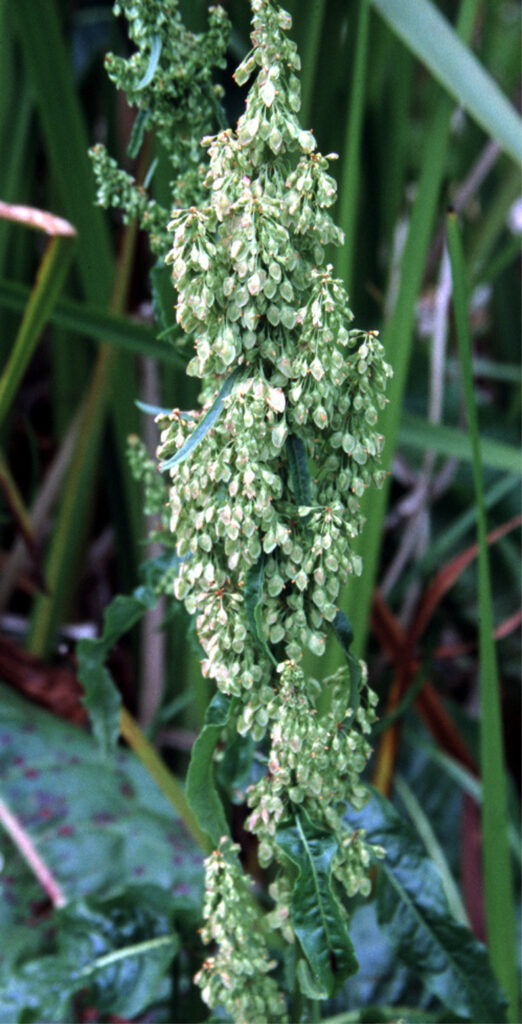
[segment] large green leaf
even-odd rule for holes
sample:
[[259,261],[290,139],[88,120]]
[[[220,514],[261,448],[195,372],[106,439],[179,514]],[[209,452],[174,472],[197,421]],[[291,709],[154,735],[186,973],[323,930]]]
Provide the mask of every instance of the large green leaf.
[[217,846],[221,837],[230,833],[222,802],[215,785],[213,758],[214,752],[223,730],[229,721],[234,707],[234,700],[218,691],[207,708],[204,726],[193,747],[187,776],[186,796],[201,829],[209,835],[213,846]]
[[337,841],[333,835],[318,828],[302,810],[295,818],[295,822],[282,825],[276,832],[276,840],[281,850],[297,869],[297,877],[292,894],[291,909],[292,922],[306,960],[306,968],[298,971],[304,992],[313,998],[327,998],[340,989],[348,977],[357,971],[358,965],[345,918],[331,884],[332,861],[337,848]]
[[429,69],[433,75],[453,98],[462,105],[491,138],[518,163],[522,163],[522,122],[515,109],[508,101],[492,77],[458,36],[447,21],[430,0],[371,0],[374,7],[405,44]]
[[400,959],[421,979],[426,988],[454,1013],[476,1024],[505,1021],[505,1000],[491,969],[485,949],[466,927],[456,921],[450,911],[440,876],[432,861],[427,856],[415,833],[401,818],[390,803],[373,790],[372,796],[361,812],[347,814],[350,822],[366,831],[367,841],[386,848],[386,858],[381,862],[377,895],[377,905],[379,922]]
[[121,705],[121,697],[105,664],[108,653],[117,641],[138,622],[147,610],[155,605],[157,598],[155,591],[149,586],[140,586],[130,595],[118,595],[107,608],[104,619],[104,628],[101,638],[95,639],[88,638],[80,641],[77,647],[78,667],[78,677],[84,688],[84,703],[89,712],[94,734],[106,756],[114,752],[120,732],[119,717]]
[[81,991],[81,998],[102,1012],[134,1017],[156,1001],[168,966],[180,944],[172,928],[173,905],[166,902],[163,891],[157,886],[134,885],[118,895],[107,898],[93,898],[74,901],[56,913],[53,923],[57,933],[54,950],[11,970],[5,979],[0,979],[0,1012],[2,1019],[17,1022],[48,1020],[72,1020],[75,1015],[73,1000]]
[[[67,724],[15,695],[10,689],[0,685],[2,712],[0,728],[0,792],[70,902],[96,895],[108,898],[125,887],[139,884],[161,887],[164,903],[173,905],[177,918],[192,931],[198,924],[203,888],[202,854],[172,807],[134,755],[121,750],[111,763],[101,758],[99,748],[89,734]],[[0,831],[0,857],[5,865],[0,875],[0,932],[7,940],[0,945],[0,994],[9,991],[8,980],[22,962],[48,952],[48,936],[51,920],[45,910],[45,895],[10,839]],[[59,999],[52,1015],[40,1015],[39,1020],[71,1021],[70,1014],[58,1015]],[[0,1020],[12,1020],[0,1000]],[[31,986],[27,967],[26,989]]]

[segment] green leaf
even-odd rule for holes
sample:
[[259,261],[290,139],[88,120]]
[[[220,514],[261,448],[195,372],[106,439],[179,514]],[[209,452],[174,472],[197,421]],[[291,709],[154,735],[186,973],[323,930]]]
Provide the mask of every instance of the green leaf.
[[245,578],[244,598],[249,627],[258,646],[275,666],[277,663],[263,635],[262,614],[262,600],[264,576],[264,567],[265,561],[263,551],[258,560],[248,571]]
[[288,435],[286,444],[290,468],[291,477],[296,503],[303,506],[308,506],[312,505],[309,470],[305,447],[303,441],[295,435]]
[[[90,735],[19,697],[11,688],[0,686],[0,771],[2,798],[9,804],[70,903],[77,897],[112,896],[124,886],[155,884],[162,889],[164,906],[168,903],[191,931],[198,927],[203,889],[202,853],[169,802],[132,752],[120,749],[115,760],[102,762],[97,744]],[[5,1004],[8,981],[20,962],[49,953],[49,915],[34,915],[34,909],[40,902],[44,893],[11,840],[0,829],[0,858],[4,864],[0,876],[0,934],[10,940],[0,944],[0,1021],[16,1020]],[[59,998],[52,1013],[37,1015],[37,1020],[70,1022],[73,1018],[67,1011],[58,1017]],[[141,933],[122,937],[126,944],[147,939],[155,931]]]
[[84,688],[83,703],[89,712],[94,734],[99,743],[105,757],[114,752],[120,732],[119,719],[121,704],[121,697],[104,663],[110,650],[124,633],[129,631],[141,618],[147,609],[153,607],[157,599],[152,587],[140,586],[130,595],[118,595],[110,604],[105,612],[103,633],[100,639],[82,639],[77,646],[78,668],[78,677]]
[[113,1013],[130,1018],[142,1013],[157,999],[157,993],[179,944],[171,925],[172,905],[166,904],[164,891],[157,886],[131,886],[117,896],[74,901],[55,914],[54,924],[58,929],[56,950],[14,970],[6,981],[0,978],[0,1007],[4,1014],[8,1009],[10,1021],[72,1020],[75,1015],[72,1003],[74,996],[82,991],[101,1013]]
[[[57,301],[53,309],[48,316],[49,322],[70,331],[140,355],[147,355],[163,363],[175,364],[186,363],[179,353],[171,344],[156,341],[154,331],[144,324],[132,321],[126,317],[66,298]],[[0,305],[22,312],[26,306],[31,293],[28,287],[20,283],[0,278]]]
[[377,894],[377,909],[379,922],[400,959],[420,978],[429,992],[455,1013],[477,1024],[505,1021],[505,1000],[491,969],[485,949],[465,926],[455,921],[448,905],[439,873],[426,854],[415,833],[401,818],[389,802],[373,789],[371,797],[361,812],[348,812],[348,820],[359,828],[365,828],[367,842],[386,848],[386,858],[381,862]]
[[429,815],[407,781],[398,770],[394,775],[394,785],[396,794],[400,799],[414,826],[417,834],[423,843],[428,855],[438,870],[450,910],[454,918],[469,927],[469,920],[458,888],[449,865],[447,856],[438,839]]
[[299,968],[299,977],[306,993],[313,998],[327,998],[340,989],[348,977],[357,972],[358,965],[343,912],[331,884],[332,861],[337,848],[337,841],[333,835],[318,828],[302,810],[293,824],[285,824],[276,831],[276,840],[283,853],[297,867],[297,877],[292,895],[291,908],[292,922],[307,962],[306,966]]
[[354,713],[358,710],[360,701],[360,689],[362,676],[360,663],[350,649],[352,643],[354,638],[352,626],[346,615],[342,610],[338,610],[336,615],[332,622],[335,634],[344,651],[350,670],[350,683],[351,689],[349,707],[353,709]]
[[506,98],[494,80],[469,49],[458,37],[447,21],[430,0],[416,0],[407,4],[402,0],[372,0],[373,5],[390,27],[413,53],[425,64],[447,92],[463,107],[498,145],[518,163],[522,163],[522,122],[516,111]]
[[173,905],[159,886],[131,886],[120,894],[107,899],[93,898],[69,904],[59,913],[59,943],[61,954],[67,956],[75,966],[76,987],[87,986],[92,1003],[101,1011],[132,1018],[141,1013],[156,1000],[158,987],[179,945],[179,941],[172,929]]
[[[445,456],[450,456],[468,461],[472,460],[472,448],[469,432],[443,424],[433,424],[411,413],[404,412],[398,436],[402,446],[413,447],[424,451],[430,450]],[[490,438],[484,437],[481,443],[484,464],[499,471],[505,471],[517,476],[522,474],[522,463],[519,449],[515,446]]]
[[19,330],[12,346],[9,358],[0,377],[0,423],[2,425],[11,406],[21,380],[38,342],[42,331],[54,307],[69,268],[74,249],[75,236],[72,230],[70,235],[54,235],[47,243]]
[[151,83],[157,69],[161,52],[162,42],[161,36],[157,33],[152,35],[151,50],[148,67],[144,75],[136,87],[139,90],[141,90]]
[[137,114],[133,126],[127,150],[127,156],[131,159],[136,158],[142,145],[146,128],[150,115],[150,110],[140,109]]
[[472,463],[477,511],[479,637],[479,670],[481,709],[480,747],[483,790],[482,829],[486,916],[489,949],[492,963],[509,999],[508,1019],[515,1024],[519,1019],[519,1003],[520,993],[514,893],[508,838],[506,775],[500,700],[500,686],[494,632],[494,621],[480,433],[476,405],[469,324],[469,300],[463,249],[456,214],[450,213],[447,220],[447,239],[453,287],[453,301],[463,388],[472,450]]
[[120,731],[119,720],[121,705],[121,697],[104,662],[108,653],[102,640],[90,639],[82,639],[77,646],[78,677],[84,689],[83,702],[89,713],[94,735],[106,759],[116,751]]
[[230,720],[235,703],[233,699],[217,691],[208,707],[203,728],[193,747],[187,775],[186,790],[187,799],[200,827],[209,836],[213,846],[217,846],[221,837],[230,833],[222,802],[215,785],[213,755],[223,729]]
[[106,609],[104,617],[104,627],[102,637],[107,653],[121,637],[133,627],[142,617],[145,611],[153,607],[157,601],[157,596],[152,588],[143,585],[136,588],[131,595],[117,595]]
[[175,465],[183,461],[193,453],[217,420],[223,408],[224,400],[230,392],[233,384],[237,376],[239,368],[235,368],[229,375],[224,382],[212,406],[182,447],[178,450],[174,456],[159,465],[160,471],[165,471],[170,469]]

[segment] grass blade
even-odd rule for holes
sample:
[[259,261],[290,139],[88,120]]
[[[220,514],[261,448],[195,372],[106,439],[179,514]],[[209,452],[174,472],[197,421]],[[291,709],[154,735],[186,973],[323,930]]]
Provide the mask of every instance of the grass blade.
[[[46,246],[24,316],[8,360],[0,379],[0,426],[5,419],[24,373],[31,358],[45,324],[62,288],[66,274],[69,268],[73,252],[72,241],[75,237],[74,229],[68,224],[63,229],[63,233],[57,233],[52,236]],[[25,208],[15,207],[14,210],[25,212],[42,219],[42,228],[46,230],[44,218],[51,222],[50,215],[37,210],[29,211]],[[0,216],[5,214],[4,208],[7,204],[0,204]],[[28,219],[22,222],[29,224]]]
[[8,12],[20,44],[25,67],[42,123],[47,148],[64,207],[65,214],[78,231],[78,250],[79,272],[85,294],[92,300],[102,304],[109,298],[113,274],[113,267],[108,230],[101,210],[95,206],[95,186],[87,155],[89,142],[72,77],[71,69],[61,35],[55,6],[51,0],[39,0],[37,18],[32,0],[17,0],[16,4],[7,4]]
[[343,146],[342,174],[339,204],[339,225],[345,234],[345,244],[337,251],[335,265],[336,273],[343,279],[347,292],[351,290],[355,251],[354,238],[355,240],[359,189],[360,157],[362,119],[364,104],[370,13],[370,0],[362,0],[359,10],[353,76],[349,101],[349,111],[346,120],[346,131]]
[[403,803],[430,858],[438,869],[448,904],[455,919],[465,925],[469,926],[468,917],[457,886],[450,869],[445,855],[429,819],[406,780],[399,771],[394,773],[394,788]]
[[306,35],[302,49],[302,65],[303,69],[301,78],[302,96],[300,119],[303,125],[308,128],[311,120],[311,111],[314,93],[314,86],[317,80],[319,51],[326,4],[326,0],[315,0],[307,13],[306,26]]
[[[165,342],[157,341],[154,330],[147,325],[85,303],[66,298],[58,299],[48,318],[48,322],[74,333],[108,344],[137,355],[148,356],[160,362],[185,367],[186,361],[173,345]],[[26,306],[31,293],[29,288],[21,283],[0,278],[0,306],[22,312]]]
[[[445,168],[453,103],[444,95],[440,100],[427,136],[419,182],[402,259],[399,289],[393,311],[383,331],[383,341],[388,361],[393,365],[394,375],[388,387],[389,403],[379,419],[380,429],[385,438],[383,466],[389,468],[394,454],[403,405],[403,399],[409,366],[417,300],[420,290]],[[362,578],[342,595],[341,602],[353,626],[355,653],[361,654],[365,649],[372,595],[376,576],[389,488],[389,478],[384,487],[369,499],[363,499],[362,508],[367,518],[363,536],[358,545],[358,551],[363,560],[364,570]],[[469,38],[478,8],[478,0],[464,0],[460,9],[457,30],[465,39]]]
[[482,818],[485,897],[489,949],[492,965],[509,999],[509,1020],[515,1024],[519,1020],[518,1009],[519,994],[516,947],[514,898],[509,849],[507,803],[497,660],[493,632],[494,626],[480,438],[474,391],[469,322],[469,307],[463,249],[456,214],[450,213],[448,217],[448,246],[452,275],[454,308],[464,395],[473,456],[473,472],[477,505],[479,633],[481,714],[480,743],[483,796]]
[[496,83],[469,49],[463,43],[443,16],[429,0],[417,0],[413,3],[406,3],[402,0],[372,0],[373,6],[404,43],[429,69],[433,75],[458,104],[462,105],[491,138],[496,140],[504,151],[512,157],[518,164],[522,164],[522,121]]
[[[71,463],[45,568],[50,594],[39,596],[34,604],[28,638],[28,650],[42,657],[48,653],[57,627],[70,603],[70,587],[75,579],[78,569],[77,563],[81,548],[78,541],[87,526],[86,510],[90,510],[95,475],[107,407],[118,364],[116,349],[102,346],[83,408],[79,437]],[[130,277],[131,267],[128,254],[135,248],[136,224],[126,227],[122,252],[119,262],[112,301],[115,309],[122,309]]]
[[[442,455],[455,457],[461,460],[472,461],[473,456],[471,439],[469,433],[449,425],[431,423],[418,416],[404,412],[398,433],[398,437],[402,445],[424,450],[430,450]],[[496,470],[506,472],[519,477],[522,473],[522,463],[520,457],[520,450],[514,445],[484,437],[482,441],[482,457],[484,465]]]

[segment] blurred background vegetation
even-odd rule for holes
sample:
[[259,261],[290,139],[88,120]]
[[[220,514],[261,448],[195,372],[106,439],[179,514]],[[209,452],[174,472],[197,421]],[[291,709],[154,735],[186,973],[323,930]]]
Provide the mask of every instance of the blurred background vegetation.
[[[448,786],[466,825],[444,844],[475,931],[485,937],[477,842],[471,840],[479,812],[470,795],[478,761],[479,596],[476,571],[476,499],[451,301],[451,276],[445,249],[445,212],[450,205],[459,213],[470,294],[474,395],[478,407],[488,520],[494,611],[505,740],[515,808],[519,777],[520,693],[520,244],[522,213],[519,164],[505,148],[510,126],[503,107],[490,109],[487,131],[447,91],[468,88],[488,106],[480,83],[453,65],[442,40],[431,39],[437,67],[429,69],[389,24],[387,0],[287,0],[303,64],[303,125],[314,129],[321,152],[336,152],[339,199],[334,215],[347,234],[345,250],[330,256],[349,288],[357,326],[380,330],[395,374],[383,423],[389,487],[366,505],[367,527],[361,546],[366,571],[342,597],[360,653],[366,652],[387,728],[377,739],[373,775],[383,792],[391,792],[396,766],[405,774],[441,839],[448,829]],[[164,321],[156,327],[148,274],[152,260],[140,232],[94,206],[95,187],[86,150],[98,140],[139,178],[148,170],[125,156],[135,114],[105,76],[104,52],[129,53],[124,24],[103,0],[0,0],[0,678],[71,721],[81,720],[74,683],[76,640],[97,632],[111,597],[136,587],[140,562],[151,556],[141,490],[131,478],[126,457],[127,436],[139,433],[155,451],[154,425],[136,408],[136,401],[192,409],[198,389],[184,374],[184,358],[161,333],[173,323],[167,271],[162,279]],[[185,612],[162,602],[112,655],[111,668],[126,703],[162,748],[175,770],[182,770],[209,698]],[[457,28],[510,103],[519,108],[521,7],[511,0],[437,0],[436,6]],[[227,118],[233,126],[244,100],[230,73],[249,47],[249,5],[243,0],[226,0],[232,24],[228,67],[222,74]],[[9,204],[31,206],[66,219],[77,233],[28,229]],[[206,27],[205,0],[180,0],[186,23],[196,32]],[[149,139],[146,159],[159,158],[152,188],[168,204],[167,171]],[[309,668],[322,673],[338,663],[333,647],[321,664],[311,658]],[[427,784],[437,764],[441,786]],[[444,760],[463,769],[460,780]]]

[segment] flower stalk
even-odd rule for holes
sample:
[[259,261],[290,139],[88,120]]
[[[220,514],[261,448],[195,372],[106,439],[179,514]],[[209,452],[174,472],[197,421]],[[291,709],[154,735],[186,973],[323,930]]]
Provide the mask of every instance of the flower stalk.
[[[348,296],[327,260],[327,248],[344,240],[329,211],[336,199],[336,184],[328,169],[332,158],[318,154],[315,136],[300,125],[300,59],[288,32],[292,19],[272,0],[252,0],[252,48],[234,74],[239,86],[250,83],[245,109],[236,126],[205,137],[206,169],[191,176],[192,198],[173,186],[173,209],[167,229],[178,327],[194,347],[186,372],[201,381],[199,410],[159,412],[159,468],[168,476],[165,489],[149,483],[149,506],[167,498],[162,512],[166,543],[176,549],[176,568],[165,575],[163,587],[186,605],[203,652],[201,668],[228,703],[223,742],[238,734],[255,749],[246,826],[257,840],[259,866],[270,871],[268,912],[257,912],[231,836],[215,837],[216,848],[207,860],[203,940],[215,946],[196,976],[204,999],[212,1008],[223,1006],[235,1021],[286,1021],[288,1013],[269,936],[295,960],[295,982],[304,1000],[326,999],[358,968],[348,931],[347,898],[368,893],[370,856],[382,854],[343,821],[347,804],[360,809],[366,796],[359,779],[370,753],[369,734],[377,713],[365,666],[350,653],[351,628],[338,605],[341,587],[363,569],[352,544],[364,525],[359,502],[366,489],[385,480],[379,462],[383,439],[376,428],[390,372],[377,333],[353,328]],[[153,90],[143,109],[148,120],[156,118],[160,137],[170,145],[157,96],[178,81],[173,47],[156,0],[123,3],[141,49],[128,74],[110,60],[134,102]],[[131,182],[120,179],[98,152],[95,158],[103,203],[117,202],[119,187],[130,212],[154,223],[152,246],[164,253],[165,229],[157,226],[156,208],[144,207]],[[320,682],[302,672],[305,651],[320,657],[332,627],[347,653],[347,666]],[[215,742],[195,746],[190,779],[197,787],[198,757],[214,757]],[[134,468],[150,480],[150,466],[134,443]],[[182,151],[193,169],[203,165],[192,140]],[[200,774],[208,780],[208,762]]]

